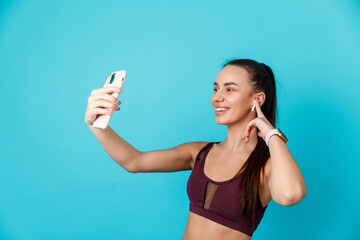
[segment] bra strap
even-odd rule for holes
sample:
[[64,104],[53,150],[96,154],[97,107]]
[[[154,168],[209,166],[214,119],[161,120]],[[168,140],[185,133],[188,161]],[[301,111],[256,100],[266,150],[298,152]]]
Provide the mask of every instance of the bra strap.
[[205,152],[203,151],[206,151],[213,142],[208,142],[199,152],[196,158],[196,161],[200,161],[200,155],[203,156],[205,155],[201,153]]

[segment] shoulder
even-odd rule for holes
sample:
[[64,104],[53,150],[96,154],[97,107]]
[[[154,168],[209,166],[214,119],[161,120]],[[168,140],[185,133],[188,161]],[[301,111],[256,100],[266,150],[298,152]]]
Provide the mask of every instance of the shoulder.
[[197,156],[201,149],[203,149],[206,145],[210,143],[211,142],[187,142],[189,143],[184,143],[183,146],[186,147],[187,151],[191,154],[191,169],[193,169],[196,159]]

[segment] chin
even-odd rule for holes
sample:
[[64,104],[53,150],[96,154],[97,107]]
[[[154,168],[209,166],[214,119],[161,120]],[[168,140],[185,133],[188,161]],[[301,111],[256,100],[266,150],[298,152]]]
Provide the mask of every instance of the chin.
[[215,117],[215,123],[222,125],[226,125],[230,124],[230,122],[226,120],[218,118],[219,117]]

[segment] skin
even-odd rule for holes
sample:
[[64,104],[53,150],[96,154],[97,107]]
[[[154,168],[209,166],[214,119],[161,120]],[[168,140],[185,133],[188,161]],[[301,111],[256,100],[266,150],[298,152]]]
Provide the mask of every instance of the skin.
[[[213,146],[207,156],[204,172],[207,177],[216,181],[224,181],[232,178],[243,165],[257,144],[257,135],[264,139],[267,133],[274,128],[261,111],[261,107],[266,99],[265,92],[255,92],[252,88],[247,71],[242,67],[228,65],[220,71],[215,80],[214,91],[211,101],[214,108],[219,105],[228,108],[227,112],[214,118],[217,124],[226,125],[228,129],[227,138],[222,142]],[[107,87],[105,82],[104,88],[93,90],[88,100],[88,104],[85,115],[85,121],[97,139],[112,159],[130,173],[147,172],[169,172],[189,170],[193,169],[197,154],[208,142],[191,142],[182,144],[173,148],[151,151],[139,151],[113,131],[109,125],[105,130],[92,128],[92,124],[99,114],[112,114],[119,109],[120,102],[110,94],[114,92],[121,93],[120,89],[112,87]],[[271,200],[283,206],[289,206],[297,204],[306,194],[305,184],[301,173],[285,142],[278,135],[273,135],[269,140],[268,146],[270,153],[270,157],[264,167],[264,174],[260,173],[259,195],[262,206],[266,206]],[[249,240],[250,236],[212,221],[189,211],[188,218],[183,236],[185,240],[237,239]],[[251,110],[255,103],[255,112]]]
[[[211,101],[215,112],[215,105],[225,106],[230,108],[226,113],[215,118],[215,123],[228,126],[227,137],[222,143],[222,145],[225,149],[233,151],[248,152],[253,150],[257,143],[256,131],[252,131],[251,134],[250,141],[245,143],[241,138],[246,129],[246,125],[252,120],[256,118],[256,112],[250,110],[257,98],[261,107],[265,100],[265,93],[263,92],[255,93],[252,89],[249,79],[250,77],[247,71],[242,67],[228,65],[220,71],[214,84],[214,92]],[[223,86],[227,83],[234,83],[231,85]]]
[[[256,112],[251,110],[256,99],[259,99],[259,107],[265,102],[265,92],[254,92],[250,83],[248,72],[243,68],[236,66],[226,65],[219,73],[216,78],[214,85],[214,92],[211,101],[215,113],[216,106],[223,106],[229,108],[226,113],[215,117],[215,123],[228,126],[227,138],[222,142],[213,146],[207,157],[204,172],[210,178],[216,181],[224,181],[232,178],[238,171],[247,159],[257,144],[257,135],[256,131],[249,131],[249,135],[247,139],[242,138],[246,131],[249,122],[256,118]],[[189,211],[188,219],[185,229],[183,239],[228,239],[247,240],[252,238],[245,234],[212,221]],[[259,194],[263,206],[267,205],[271,199],[269,192],[263,187],[259,188],[263,190]],[[273,129],[269,125],[268,129]]]
[[[218,105],[229,109],[222,115],[216,116],[215,120],[217,124],[227,125],[228,131],[227,138],[222,143],[214,145],[207,155],[204,171],[205,175],[215,181],[224,181],[232,178],[242,166],[256,146],[258,141],[257,135],[265,140],[267,133],[274,128],[261,111],[261,107],[265,101],[266,97],[264,92],[255,92],[251,86],[249,74],[243,67],[228,65],[220,71],[214,84],[214,93],[211,100],[214,110]],[[296,163],[284,141],[277,135],[273,135],[269,140],[268,145],[270,153],[270,157],[264,167],[264,175],[261,170],[260,176],[259,197],[263,207],[267,205],[272,199],[280,205],[289,206],[299,203],[306,194],[306,189],[304,180],[299,168]],[[252,238],[245,234],[214,222],[189,211],[188,221],[185,228],[183,239],[229,239],[248,240]],[[254,104],[256,111],[251,111]]]

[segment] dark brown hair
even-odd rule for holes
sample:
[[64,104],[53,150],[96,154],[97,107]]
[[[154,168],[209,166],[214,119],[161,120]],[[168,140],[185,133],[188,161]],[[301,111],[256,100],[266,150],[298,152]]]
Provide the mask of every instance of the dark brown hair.
[[[264,167],[270,155],[268,147],[263,139],[257,135],[258,139],[258,143],[253,151],[238,173],[239,173],[243,170],[243,176],[240,182],[239,188],[243,187],[243,195],[242,199],[243,213],[246,218],[251,219],[254,228],[255,223],[257,203],[259,185],[260,181],[260,170],[264,175]],[[266,65],[250,59],[237,59],[226,62],[223,66],[224,67],[228,65],[238,66],[244,68],[250,74],[250,83],[254,92],[265,92],[265,103],[260,107],[267,120],[275,127],[275,123],[277,112],[276,91],[276,87],[274,75],[271,69]]]

